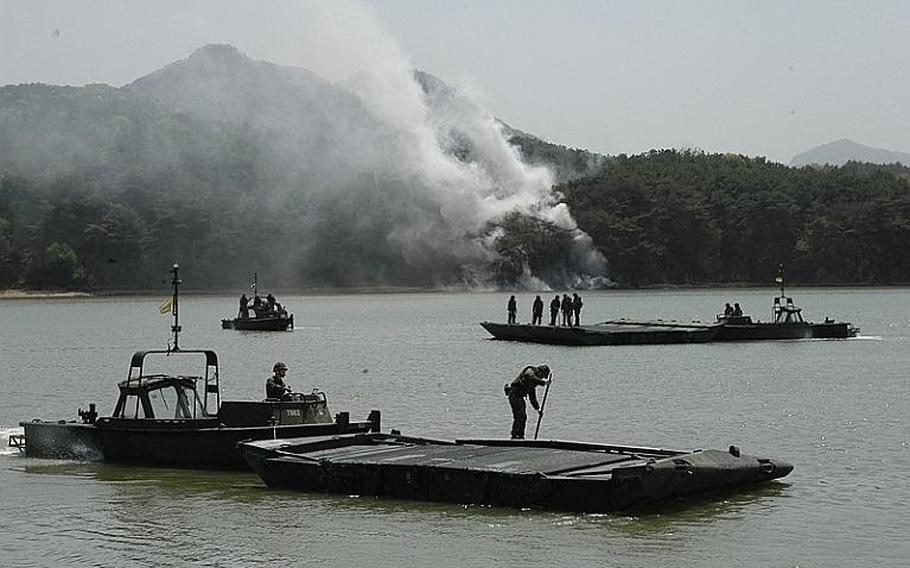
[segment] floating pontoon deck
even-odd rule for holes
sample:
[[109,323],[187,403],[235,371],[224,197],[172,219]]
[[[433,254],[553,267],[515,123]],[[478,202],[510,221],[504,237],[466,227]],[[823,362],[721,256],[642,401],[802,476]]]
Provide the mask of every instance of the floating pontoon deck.
[[729,451],[707,450],[690,451],[559,441],[466,439],[446,441],[387,434],[358,434],[300,439],[268,440],[240,443],[241,453],[269,487],[338,494],[376,496],[413,500],[589,512],[604,512],[647,505],[677,497],[755,484],[786,476],[794,468],[788,463],[742,454],[732,445]]

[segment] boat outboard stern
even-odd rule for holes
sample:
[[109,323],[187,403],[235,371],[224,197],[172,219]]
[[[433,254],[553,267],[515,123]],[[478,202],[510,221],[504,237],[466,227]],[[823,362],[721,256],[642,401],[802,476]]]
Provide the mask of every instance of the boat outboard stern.
[[19,423],[25,432],[23,438],[25,455],[31,457],[55,459],[65,459],[85,461],[101,461],[104,457],[94,424],[86,424],[62,421],[54,422],[35,419],[31,421],[23,421]]

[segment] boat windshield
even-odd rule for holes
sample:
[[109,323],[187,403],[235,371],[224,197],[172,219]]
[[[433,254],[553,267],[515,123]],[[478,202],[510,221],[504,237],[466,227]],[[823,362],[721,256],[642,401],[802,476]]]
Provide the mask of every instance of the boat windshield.
[[153,376],[141,377],[121,383],[121,396],[112,416],[124,418],[166,419],[190,419],[208,416],[197,389],[197,384],[205,382],[201,377],[155,375]]
[[[194,413],[191,407],[197,401],[193,391],[188,392],[180,386],[172,388],[165,388],[149,392],[149,401],[155,417],[161,419],[169,418],[180,419],[186,419],[194,417]],[[202,410],[197,403],[196,416],[202,415]]]

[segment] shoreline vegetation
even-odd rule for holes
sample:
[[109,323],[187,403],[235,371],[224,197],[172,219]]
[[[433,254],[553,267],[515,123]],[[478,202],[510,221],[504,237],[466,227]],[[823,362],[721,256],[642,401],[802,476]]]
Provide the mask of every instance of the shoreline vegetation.
[[[277,295],[312,296],[337,295],[404,294],[491,293],[497,294],[520,293],[532,294],[537,293],[559,292],[563,290],[495,290],[483,289],[479,290],[427,288],[400,286],[365,286],[359,287],[309,288],[279,288],[269,291]],[[64,290],[34,290],[19,288],[12,289],[0,289],[0,300],[37,299],[54,299],[91,298],[168,295],[169,291],[162,289],[111,290],[93,292]],[[618,292],[645,292],[675,290],[743,289],[767,289],[776,294],[777,284],[768,285],[757,283],[702,283],[700,284],[654,284],[640,287],[616,286],[605,289],[577,290],[581,292],[613,291]],[[840,288],[901,288],[910,287],[910,282],[881,283],[858,282],[854,283],[787,283],[787,289]],[[193,296],[227,296],[236,295],[239,291],[219,289],[213,290],[187,289],[182,291],[182,295]]]

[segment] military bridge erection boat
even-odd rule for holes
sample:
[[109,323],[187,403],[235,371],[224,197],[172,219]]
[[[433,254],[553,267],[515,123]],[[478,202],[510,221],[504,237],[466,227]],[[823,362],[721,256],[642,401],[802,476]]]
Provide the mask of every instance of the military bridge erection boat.
[[[127,379],[119,383],[119,397],[111,417],[99,417],[92,403],[87,410],[79,410],[80,421],[22,421],[24,435],[12,436],[10,442],[32,457],[139,463],[188,467],[217,468],[242,468],[246,465],[236,447],[239,441],[377,431],[381,428],[379,411],[373,410],[365,422],[351,422],[347,411],[330,416],[325,394],[319,391],[291,394],[286,400],[268,399],[257,401],[221,401],[220,372],[216,352],[209,350],[185,350],[179,348],[178,297],[178,265],[172,268],[174,292],[171,302],[174,319],[173,344],[168,350],[139,351],[133,354]],[[186,361],[194,358],[202,373],[193,375],[148,373],[146,363],[150,355]]]
[[780,283],[780,296],[773,298],[770,322],[761,322],[748,315],[726,313],[717,315],[714,322],[708,323],[698,321],[686,322],[671,320],[632,320],[623,318],[610,320],[591,325],[569,326],[554,326],[481,322],[481,326],[491,334],[494,339],[575,346],[592,345],[612,345],[698,343],[722,341],[786,340],[797,339],[843,339],[855,337],[860,331],[849,322],[840,322],[828,317],[823,323],[806,322],[802,316],[802,309],[796,306],[791,298],[785,295],[782,268],[776,280]]
[[301,439],[268,440],[245,442],[239,446],[248,463],[270,487],[315,492],[523,508],[548,509],[594,513],[644,507],[670,499],[744,487],[784,477],[794,468],[786,462],[742,454],[734,445],[728,450],[678,450],[562,441],[469,439],[448,441],[402,436],[393,434],[361,434]]

